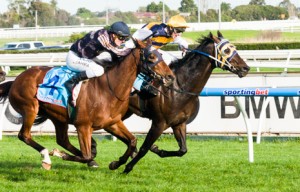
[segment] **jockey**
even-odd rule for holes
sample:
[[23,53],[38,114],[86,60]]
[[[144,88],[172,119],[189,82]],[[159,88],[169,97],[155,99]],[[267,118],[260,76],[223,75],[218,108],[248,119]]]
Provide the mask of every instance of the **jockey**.
[[68,68],[73,71],[80,72],[75,75],[65,82],[65,86],[68,91],[72,93],[72,91],[76,84],[80,81],[95,77],[101,76],[104,72],[104,68],[100,65],[108,62],[112,62],[112,56],[125,56],[129,53],[131,49],[126,47],[120,48],[121,44],[125,43],[125,41],[129,39],[130,31],[127,25],[123,22],[119,21],[112,24],[109,30],[103,29],[86,34],[84,37],[76,41],[71,47],[67,55],[66,62]]
[[[188,26],[184,18],[180,15],[176,15],[171,17],[167,23],[162,23],[152,22],[147,24],[133,34],[132,37],[139,40],[144,40],[150,38],[152,42],[153,49],[157,49],[162,55],[164,62],[169,65],[172,62],[178,60],[176,57],[160,49],[162,47],[170,43],[174,43],[179,45],[179,49],[183,51],[188,48],[188,43],[180,35],[185,31]],[[139,91],[144,90],[154,95],[157,95],[157,91],[153,87],[148,85],[148,83],[151,79],[143,74],[139,74],[137,78],[134,83],[134,88]],[[124,44],[128,47],[133,47],[133,41],[129,41]]]

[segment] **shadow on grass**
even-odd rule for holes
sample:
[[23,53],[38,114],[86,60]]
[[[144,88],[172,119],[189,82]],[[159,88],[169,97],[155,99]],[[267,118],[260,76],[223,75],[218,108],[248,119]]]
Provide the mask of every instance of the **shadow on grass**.
[[109,170],[108,166],[105,166],[97,168],[91,168],[84,164],[73,162],[69,162],[61,160],[61,162],[58,162],[59,160],[52,162],[52,168],[48,171],[42,168],[41,163],[35,162],[26,162],[23,160],[21,161],[0,161],[0,171],[1,177],[9,181],[14,182],[25,182],[31,180],[36,180],[37,178],[40,180],[51,180],[54,182],[61,182],[61,179],[68,182],[72,181],[75,178],[82,177],[85,175],[93,174],[92,175],[101,173],[103,175],[112,174],[114,171]]

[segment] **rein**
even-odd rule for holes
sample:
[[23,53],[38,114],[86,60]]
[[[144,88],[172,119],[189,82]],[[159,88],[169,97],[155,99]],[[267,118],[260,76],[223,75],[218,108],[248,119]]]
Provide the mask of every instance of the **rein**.
[[181,89],[177,89],[173,87],[172,87],[168,89],[174,90],[174,91],[182,94],[186,94],[194,96],[199,96],[199,94],[193,92],[189,92]]

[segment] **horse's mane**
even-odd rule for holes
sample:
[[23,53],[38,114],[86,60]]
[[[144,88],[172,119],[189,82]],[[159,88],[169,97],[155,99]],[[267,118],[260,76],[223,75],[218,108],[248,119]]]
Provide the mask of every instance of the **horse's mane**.
[[132,54],[134,50],[133,48],[128,55],[122,57],[120,57],[113,53],[112,55],[111,53],[112,57],[112,61],[104,62],[100,64],[104,69],[105,67],[105,70],[110,70],[116,66],[121,64],[129,54]]
[[[169,66],[172,70],[175,69],[175,70],[184,64],[187,63],[188,60],[195,56],[195,53],[191,52],[188,52],[183,58],[171,63]],[[207,44],[215,42],[211,39],[210,34],[206,36],[203,36],[203,35],[196,41],[200,43],[199,44],[195,49],[195,50],[199,50],[199,51],[203,50],[203,47],[207,46]]]

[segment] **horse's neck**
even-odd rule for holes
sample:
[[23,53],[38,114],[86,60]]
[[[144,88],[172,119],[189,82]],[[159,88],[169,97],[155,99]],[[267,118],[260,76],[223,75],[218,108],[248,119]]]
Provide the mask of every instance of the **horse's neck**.
[[178,85],[180,88],[182,90],[195,93],[200,93],[207,82],[209,78],[212,73],[213,69],[212,65],[207,57],[202,55],[195,55],[194,58],[190,58],[185,61],[187,62],[181,63],[182,66],[176,69],[174,72],[176,76]]
[[134,81],[137,75],[137,62],[139,62],[139,58],[140,58],[138,49],[134,49],[127,57],[119,64],[117,65],[109,71],[108,72],[108,81],[109,87],[113,90],[115,95],[124,97],[121,99],[125,99],[125,97],[129,96]]

